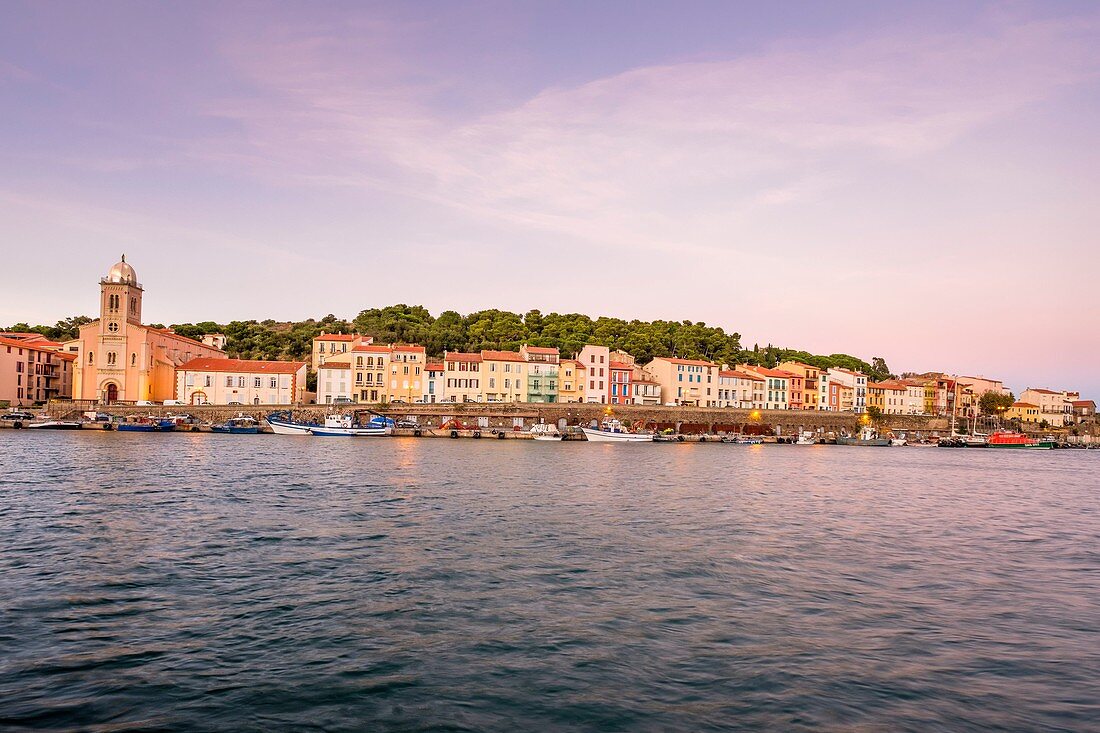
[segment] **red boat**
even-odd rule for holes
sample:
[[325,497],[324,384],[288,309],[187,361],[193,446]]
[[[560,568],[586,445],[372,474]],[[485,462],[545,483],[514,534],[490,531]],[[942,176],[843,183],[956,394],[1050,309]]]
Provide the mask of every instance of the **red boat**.
[[998,431],[991,434],[988,441],[988,447],[995,448],[1053,449],[1053,441],[1042,441],[1028,436],[1024,434],[1010,431]]

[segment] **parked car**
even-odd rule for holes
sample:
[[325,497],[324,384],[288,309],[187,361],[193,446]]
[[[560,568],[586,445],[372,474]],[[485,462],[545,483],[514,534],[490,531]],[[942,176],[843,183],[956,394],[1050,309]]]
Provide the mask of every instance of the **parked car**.
[[395,422],[395,427],[401,429],[416,429],[420,427],[419,423],[414,420],[403,419]]
[[230,401],[226,403],[228,404],[226,405],[233,406],[240,406],[243,404],[239,401]]
[[32,420],[36,417],[31,413],[23,411],[12,411],[0,416],[0,420],[11,421],[25,421]]
[[136,402],[136,406],[154,406],[158,404],[158,403],[154,401],[144,400],[140,400]]
[[181,406],[185,404],[185,401],[180,400],[171,399],[173,400],[166,400],[162,403],[166,406]]
[[333,404],[341,405],[346,404],[352,404],[353,400],[348,397],[338,397],[333,400]]

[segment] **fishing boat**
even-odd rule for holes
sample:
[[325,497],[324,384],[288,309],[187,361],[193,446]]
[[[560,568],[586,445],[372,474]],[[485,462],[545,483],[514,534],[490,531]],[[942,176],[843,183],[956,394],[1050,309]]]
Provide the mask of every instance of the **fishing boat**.
[[314,426],[309,429],[309,434],[320,437],[362,437],[386,435],[393,431],[392,420],[382,417],[374,417],[366,424],[359,424],[352,415],[333,414],[326,417],[324,426]]
[[814,433],[810,431],[802,431],[795,442],[796,445],[814,445],[818,442]]
[[987,447],[992,448],[1008,448],[1042,450],[1049,450],[1053,448],[1053,439],[1040,440],[1014,431],[996,431],[989,436]]
[[543,441],[560,441],[564,438],[555,425],[547,423],[540,423],[533,426],[529,432],[533,437],[534,440]]
[[54,420],[46,420],[39,422],[33,422],[27,425],[28,428],[33,429],[62,430],[72,430],[81,428],[81,423],[78,421]]
[[908,445],[908,439],[903,435],[899,437],[892,437],[890,440],[890,445],[893,447],[902,447]]
[[748,436],[738,435],[736,436],[727,436],[723,437],[721,442],[729,444],[744,445],[759,445],[764,443],[764,439],[759,436]]
[[890,438],[880,437],[877,431],[870,426],[864,426],[859,432],[857,436],[841,436],[836,439],[837,445],[842,445],[872,447],[889,447],[891,443]]
[[211,426],[211,432],[227,434],[257,434],[259,429],[257,421],[252,417],[239,414],[237,417],[229,419],[224,423]]
[[309,435],[312,427],[322,427],[319,423],[295,420],[290,412],[286,411],[281,411],[268,414],[265,419],[275,434],[284,435]]
[[629,432],[618,419],[608,418],[601,422],[599,428],[583,427],[581,429],[587,440],[591,442],[615,442],[619,443],[630,442],[653,442],[654,436],[647,432]]

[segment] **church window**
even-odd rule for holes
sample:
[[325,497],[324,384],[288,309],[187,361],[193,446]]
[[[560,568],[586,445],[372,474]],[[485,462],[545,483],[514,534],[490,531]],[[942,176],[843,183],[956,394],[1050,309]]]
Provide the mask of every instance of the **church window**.
[[88,361],[89,365],[94,363],[94,352],[90,351],[89,350]]
[[132,353],[131,362],[131,366],[136,366],[136,353]]
[[112,333],[117,333],[119,329],[118,323],[113,321],[108,324],[108,330]]
[[107,357],[107,361],[108,365],[115,365],[117,360],[117,356],[115,352],[108,352]]

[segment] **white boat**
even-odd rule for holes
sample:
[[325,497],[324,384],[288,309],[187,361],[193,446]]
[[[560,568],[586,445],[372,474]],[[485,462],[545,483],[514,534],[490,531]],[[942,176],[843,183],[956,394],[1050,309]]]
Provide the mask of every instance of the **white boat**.
[[581,429],[587,440],[591,442],[653,442],[653,435],[649,433],[628,432],[619,420],[612,418],[603,421],[598,428],[581,427]]
[[376,424],[361,425],[355,422],[351,415],[333,414],[326,417],[324,426],[312,426],[307,430],[311,435],[322,437],[359,437],[387,435],[392,429],[384,421]]
[[310,428],[317,427],[321,427],[319,424],[299,421],[294,420],[290,412],[274,412],[267,415],[266,420],[274,433],[280,435],[309,435]]
[[810,431],[804,431],[800,433],[798,438],[795,443],[797,445],[814,445],[818,442],[814,433]]
[[46,420],[44,421],[27,424],[27,428],[34,429],[67,430],[80,429],[82,424],[78,421],[52,420]]
[[560,441],[564,438],[555,425],[547,423],[533,425],[529,432],[533,437],[534,440],[545,441]]

